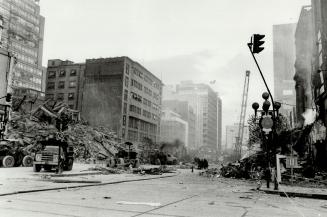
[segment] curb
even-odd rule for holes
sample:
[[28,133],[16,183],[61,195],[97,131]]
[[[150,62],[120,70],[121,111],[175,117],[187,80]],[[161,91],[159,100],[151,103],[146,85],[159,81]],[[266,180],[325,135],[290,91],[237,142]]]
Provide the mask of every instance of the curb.
[[272,194],[279,195],[283,197],[298,197],[307,198],[316,199],[327,200],[327,195],[323,194],[313,194],[309,193],[291,192],[287,192],[272,190],[264,190],[260,189],[259,191],[260,191],[264,192],[268,194]]
[[36,189],[19,191],[8,193],[6,193],[0,194],[0,198],[2,196],[6,196],[19,194],[23,194],[30,193],[47,191],[60,190],[66,189],[66,190],[70,189],[87,187],[102,186],[106,185],[124,183],[133,182],[158,179],[173,177],[176,176],[180,174],[180,172],[178,172],[171,175],[156,177],[143,178],[139,179],[123,180],[110,182],[93,184],[82,185],[78,185],[67,187],[59,187],[40,189]]

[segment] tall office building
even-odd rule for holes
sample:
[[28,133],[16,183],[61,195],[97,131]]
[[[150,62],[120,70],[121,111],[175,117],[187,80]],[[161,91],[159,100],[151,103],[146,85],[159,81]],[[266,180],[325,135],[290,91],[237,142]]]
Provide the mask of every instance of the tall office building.
[[218,153],[221,153],[222,149],[222,102],[221,97],[220,99],[218,92],[217,95],[217,145]]
[[13,71],[12,78],[12,82],[10,85],[13,87],[21,87],[28,88],[40,91],[42,90],[42,60],[43,46],[44,24],[45,20],[40,14],[40,6],[36,3],[39,1],[29,0],[0,0],[0,16],[2,16],[4,20],[4,30],[2,35],[1,46],[10,51],[17,57],[17,63]]
[[[216,153],[217,149],[217,112],[217,94],[211,89],[209,85],[203,84],[197,84],[190,81],[184,81],[177,85],[175,91],[170,87],[168,92],[170,92],[166,96],[165,100],[174,99],[176,100],[187,101],[192,108],[196,116],[195,121],[195,140],[194,149],[198,149],[201,147],[205,147]],[[167,91],[164,92],[167,93]]]
[[295,72],[294,63],[295,65],[295,38],[296,23],[290,24],[273,25],[273,56],[274,78],[274,100],[283,103],[280,112],[285,115],[289,116],[290,112],[293,111],[293,107],[295,107],[296,101],[295,86],[295,82],[293,79]]

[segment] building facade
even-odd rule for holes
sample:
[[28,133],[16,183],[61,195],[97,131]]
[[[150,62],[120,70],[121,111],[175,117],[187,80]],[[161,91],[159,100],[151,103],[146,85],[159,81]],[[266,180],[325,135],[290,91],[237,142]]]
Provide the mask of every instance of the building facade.
[[295,73],[294,79],[296,83],[295,87],[296,95],[296,111],[295,122],[303,124],[303,118],[302,114],[308,109],[312,108],[312,92],[311,81],[312,83],[311,74],[312,69],[313,37],[312,14],[312,10],[311,6],[306,6],[302,8],[296,30],[295,35],[296,56],[295,67],[296,75]]
[[286,116],[289,116],[296,104],[296,94],[294,89],[295,83],[293,79],[295,72],[294,66],[295,60],[295,37],[296,23],[289,24],[273,25],[273,56],[274,78],[274,100],[282,103],[282,106],[279,112]]
[[85,64],[79,64],[68,60],[64,61],[58,59],[48,60],[48,67],[46,73],[46,81],[45,98],[54,100],[61,101],[67,104],[71,109],[80,110],[81,106],[81,94],[83,90],[84,73],[85,69]]
[[193,109],[189,104],[187,101],[175,100],[163,100],[163,101],[162,105],[163,109],[168,109],[180,115],[183,120],[187,122],[188,126],[188,143],[186,144],[188,149],[195,149],[195,137],[196,127],[195,129],[196,123],[196,116]]
[[42,62],[43,46],[44,24],[44,18],[40,14],[40,6],[33,0],[0,0],[0,14],[4,20],[4,29],[1,42],[3,48],[7,49],[17,57],[17,63],[13,71],[12,78],[12,82],[10,85],[13,87],[23,87],[33,89],[40,91],[42,90]]
[[221,154],[222,152],[222,101],[218,93],[217,94],[217,145],[218,153]]
[[213,91],[209,85],[203,84],[197,84],[190,81],[184,81],[174,87],[170,86],[169,85],[167,90],[165,90],[165,100],[174,100],[187,101],[192,108],[195,114],[195,143],[193,149],[198,149],[201,147],[206,147],[217,153],[218,149],[217,134],[218,133],[217,126],[218,126],[217,121],[218,116],[217,113],[217,93]]
[[188,125],[187,121],[183,120],[181,116],[181,115],[168,109],[163,109],[162,111],[161,122],[160,127],[161,125],[160,132],[160,138],[161,142],[172,143],[173,143],[177,140],[186,147],[188,147],[188,134],[189,136],[188,129]]
[[110,128],[116,132],[122,140],[131,141],[134,143],[141,142],[144,138],[148,138],[155,142],[159,142],[160,128],[160,120],[162,97],[162,81],[155,76],[140,64],[127,57],[116,57],[118,58],[92,59],[86,60],[83,88],[81,99],[81,116],[92,125],[101,125]]

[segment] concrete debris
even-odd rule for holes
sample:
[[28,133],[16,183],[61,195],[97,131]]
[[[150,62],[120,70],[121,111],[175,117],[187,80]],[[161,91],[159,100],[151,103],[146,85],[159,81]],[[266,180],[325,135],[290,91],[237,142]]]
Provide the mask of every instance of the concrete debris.
[[101,183],[101,181],[97,181],[85,180],[68,180],[58,179],[56,180],[52,180],[53,183],[96,183],[94,184],[98,183]]
[[110,174],[120,174],[125,173],[125,170],[120,169],[116,168],[112,168],[106,167],[97,166],[95,167],[90,168],[87,170],[92,171],[100,171],[102,175],[103,174],[105,175]]
[[22,146],[27,153],[33,153],[41,149],[40,141],[46,140],[51,136],[55,135],[56,139],[67,141],[71,145],[74,147],[74,158],[86,161],[103,160],[116,154],[120,145],[117,141],[117,137],[114,132],[104,127],[92,127],[81,121],[76,118],[79,111],[71,110],[66,104],[47,101],[46,103],[40,106],[29,114],[25,114],[21,112],[12,112],[10,121],[8,124],[8,131],[6,135],[6,139],[17,141]]

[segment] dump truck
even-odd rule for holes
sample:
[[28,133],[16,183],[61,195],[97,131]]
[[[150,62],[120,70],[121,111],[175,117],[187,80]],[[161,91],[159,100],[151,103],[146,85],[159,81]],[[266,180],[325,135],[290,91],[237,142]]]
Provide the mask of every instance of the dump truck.
[[72,146],[71,146],[65,141],[58,140],[54,138],[51,138],[40,142],[42,148],[35,153],[34,157],[33,168],[34,172],[39,172],[42,168],[46,171],[54,170],[59,173],[62,173],[62,171],[68,171],[72,170],[73,166],[74,156],[74,151]]

